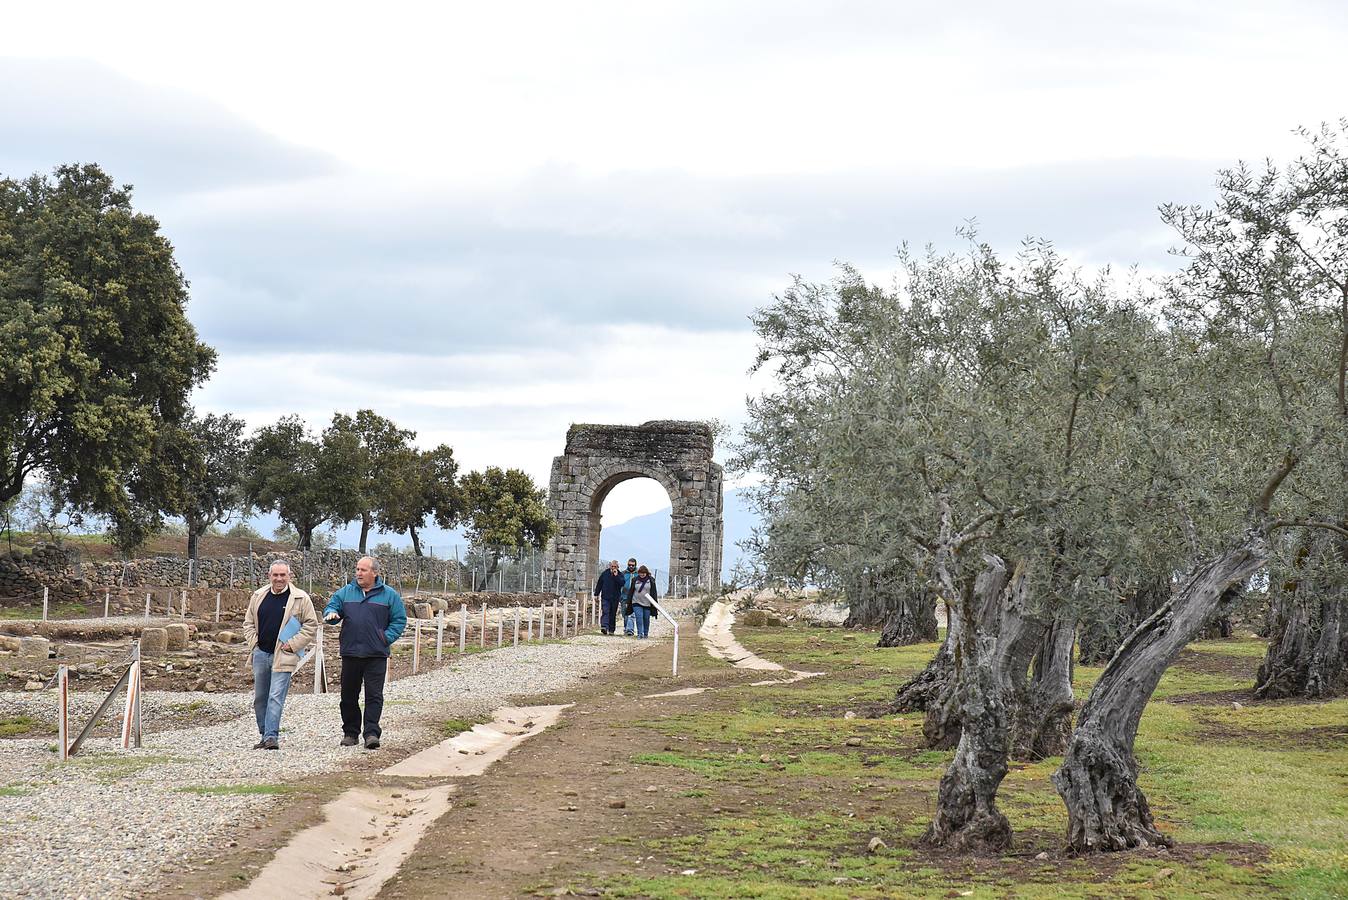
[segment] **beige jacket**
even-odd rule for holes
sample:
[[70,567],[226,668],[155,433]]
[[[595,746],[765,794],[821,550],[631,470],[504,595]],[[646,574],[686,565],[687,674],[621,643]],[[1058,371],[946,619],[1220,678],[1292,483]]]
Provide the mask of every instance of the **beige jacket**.
[[[280,648],[280,640],[271,651],[274,655],[272,668],[273,672],[294,672],[299,664],[300,654],[314,639],[319,624],[310,595],[291,583],[288,603],[282,618],[282,627],[292,617],[298,618],[301,624],[300,630],[289,642],[294,652],[288,652]],[[257,612],[261,602],[271,589],[269,584],[253,592],[245,616],[243,628],[250,657],[257,643]]]

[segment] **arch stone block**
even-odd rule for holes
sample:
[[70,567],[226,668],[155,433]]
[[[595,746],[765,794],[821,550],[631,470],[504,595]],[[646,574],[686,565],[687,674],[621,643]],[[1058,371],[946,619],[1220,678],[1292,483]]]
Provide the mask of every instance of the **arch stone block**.
[[651,421],[638,426],[575,424],[568,430],[565,453],[554,458],[547,502],[559,529],[549,544],[547,565],[580,590],[590,590],[597,572],[602,503],[614,486],[631,478],[648,477],[662,484],[672,504],[670,550],[667,571],[680,590],[684,582],[712,590],[719,584],[722,557],[723,469],[713,461],[713,436],[708,424],[686,421]]

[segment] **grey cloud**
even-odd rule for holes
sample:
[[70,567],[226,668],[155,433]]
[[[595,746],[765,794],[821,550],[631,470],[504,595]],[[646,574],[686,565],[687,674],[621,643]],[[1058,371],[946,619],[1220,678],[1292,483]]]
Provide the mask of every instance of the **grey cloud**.
[[810,278],[827,278],[834,260],[849,261],[870,272],[890,268],[900,241],[955,246],[954,228],[975,217],[985,239],[1012,251],[1024,236],[1046,237],[1087,263],[1165,267],[1166,236],[1155,211],[1159,202],[1205,200],[1216,164],[1169,160],[1124,160],[967,173],[876,171],[813,177],[706,179],[669,171],[588,179],[562,170],[469,202],[450,194],[423,196],[407,206],[374,197],[343,208],[294,197],[281,208],[249,209],[166,222],[194,286],[193,315],[207,338],[226,348],[300,339],[305,346],[338,347],[351,338],[353,324],[375,313],[362,338],[374,346],[426,352],[541,346],[580,339],[597,323],[642,322],[696,330],[746,327],[746,316],[798,272]]
[[119,182],[136,184],[140,199],[163,198],[182,191],[284,181],[337,171],[336,161],[326,153],[280,141],[216,104],[185,92],[143,84],[95,63],[80,60],[0,59],[0,165],[0,172],[11,177],[23,177],[68,162],[98,162]]

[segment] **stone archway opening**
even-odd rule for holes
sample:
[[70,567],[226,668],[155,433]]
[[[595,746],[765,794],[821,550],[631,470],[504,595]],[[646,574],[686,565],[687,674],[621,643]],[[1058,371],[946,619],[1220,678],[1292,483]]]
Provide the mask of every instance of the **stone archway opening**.
[[[673,499],[666,486],[644,475],[634,475],[627,477],[614,477],[613,482],[595,493],[591,518],[591,563],[593,568],[592,581],[612,558],[624,565],[632,556],[653,571],[662,596],[668,593],[669,561],[665,548],[673,544]],[[612,512],[614,506],[632,502],[638,498],[644,500],[646,509],[658,502],[659,510],[630,514],[619,523],[626,526],[624,535],[620,536],[611,530],[617,521]],[[658,528],[658,540],[651,532]]]
[[722,548],[722,468],[712,460],[713,446],[711,429],[704,422],[656,421],[637,426],[573,425],[568,431],[565,454],[554,458],[548,503],[559,530],[548,546],[548,563],[561,583],[576,591],[590,591],[599,561],[602,504],[614,486],[634,478],[651,478],[662,486],[671,500],[670,544],[667,569],[671,593],[682,594],[685,589],[714,589],[719,584]]

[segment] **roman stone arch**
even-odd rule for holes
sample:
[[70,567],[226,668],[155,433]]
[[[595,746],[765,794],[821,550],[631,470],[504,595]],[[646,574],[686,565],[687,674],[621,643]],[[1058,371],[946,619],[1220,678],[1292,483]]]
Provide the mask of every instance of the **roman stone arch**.
[[569,428],[564,454],[554,458],[547,502],[559,529],[548,547],[547,567],[558,574],[561,584],[582,592],[591,589],[597,574],[602,502],[615,485],[632,478],[649,477],[661,484],[669,495],[672,505],[670,550],[667,568],[657,561],[653,566],[671,574],[670,588],[682,591],[685,577],[689,586],[715,589],[719,584],[722,555],[723,468],[713,461],[713,434],[706,423],[683,421],[654,421],[635,426],[577,424]]

